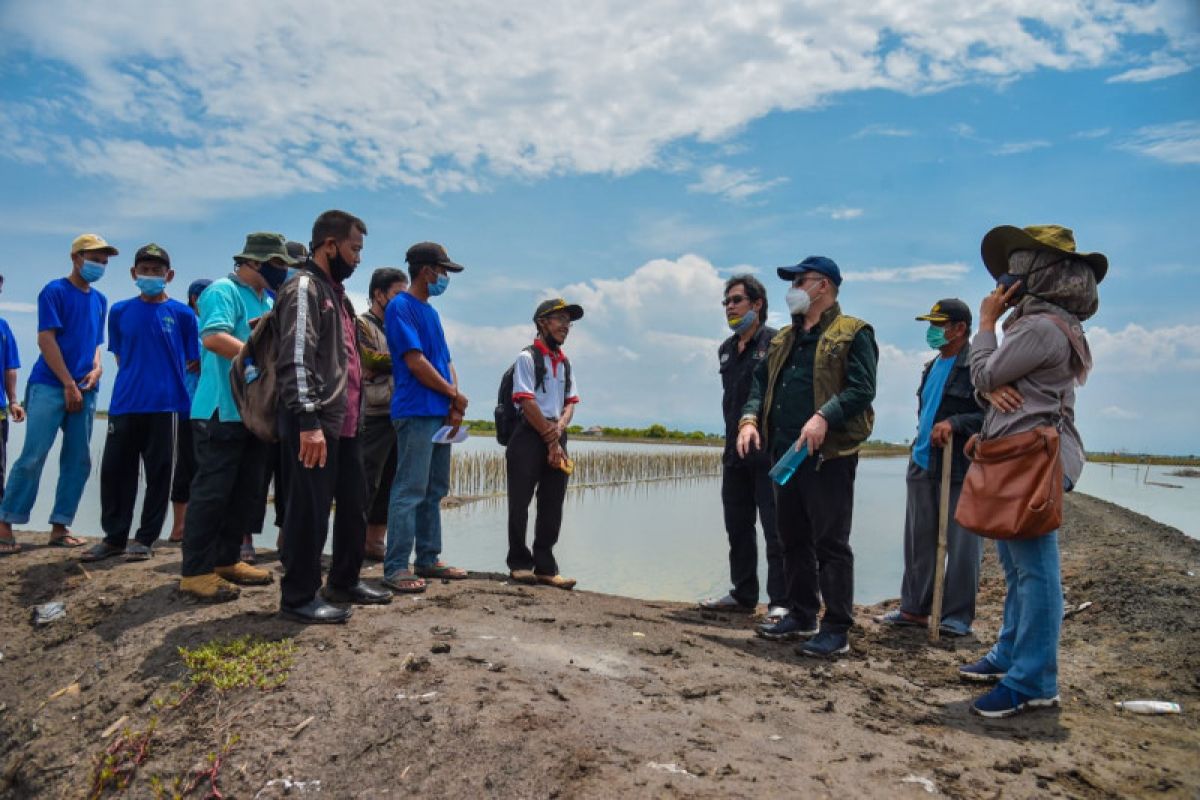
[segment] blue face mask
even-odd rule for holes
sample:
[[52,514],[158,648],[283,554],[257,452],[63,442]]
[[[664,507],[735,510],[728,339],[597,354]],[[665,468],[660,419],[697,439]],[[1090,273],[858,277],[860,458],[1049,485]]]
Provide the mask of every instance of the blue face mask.
[[735,335],[740,335],[749,329],[756,323],[758,318],[756,311],[752,309],[743,316],[739,318],[728,319],[727,323]]
[[946,337],[944,328],[934,325],[930,325],[927,330],[926,337],[927,344],[934,349],[939,349],[945,346],[949,343]]
[[449,274],[439,274],[435,282],[428,284],[428,289],[430,296],[439,296],[445,292],[449,283]]
[[135,282],[140,292],[143,296],[150,297],[158,296],[164,292],[166,285],[166,281],[165,277],[140,275],[136,277]]
[[81,277],[88,283],[94,283],[104,276],[106,266],[97,262],[84,261],[81,268],[80,273]]

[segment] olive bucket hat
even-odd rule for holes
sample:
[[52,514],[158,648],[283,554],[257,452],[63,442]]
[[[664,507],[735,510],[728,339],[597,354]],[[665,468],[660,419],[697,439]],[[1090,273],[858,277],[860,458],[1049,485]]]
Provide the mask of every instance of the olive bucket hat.
[[1108,258],[1100,253],[1083,253],[1077,251],[1073,230],[1059,225],[1050,224],[1046,225],[1034,225],[1023,228],[1005,225],[994,228],[984,236],[981,246],[982,259],[992,277],[998,278],[1008,272],[1009,255],[1018,250],[1049,250],[1075,257],[1088,263],[1092,270],[1097,284],[1102,281],[1108,271]]
[[277,260],[287,265],[293,265],[297,263],[295,258],[291,257],[286,248],[286,238],[279,233],[261,232],[256,232],[247,235],[243,251],[233,257],[236,261],[243,259],[258,262]]

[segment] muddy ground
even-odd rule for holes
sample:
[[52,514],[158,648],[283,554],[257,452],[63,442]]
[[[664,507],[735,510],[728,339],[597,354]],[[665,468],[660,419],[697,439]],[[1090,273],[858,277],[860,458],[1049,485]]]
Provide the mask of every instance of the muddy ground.
[[[1061,540],[1068,605],[1093,604],[1065,621],[1060,661],[1063,707],[1003,721],[982,721],[966,711],[975,689],[956,680],[955,665],[980,657],[999,625],[1003,587],[992,552],[987,557],[976,638],[927,644],[924,632],[883,630],[871,620],[890,604],[860,609],[851,655],[829,663],[798,657],[794,647],[755,639],[750,618],[716,616],[679,604],[511,585],[495,574],[433,586],[423,598],[403,597],[389,607],[357,609],[350,625],[306,628],[276,618],[277,586],[249,589],[235,604],[198,606],[175,594],[178,551],[164,547],[144,565],[111,561],[82,570],[70,552],[43,547],[45,534],[21,534],[26,552],[0,560],[0,797],[86,797],[97,757],[115,739],[158,722],[126,797],[154,797],[154,779],[184,785],[222,752],[216,784],[226,797],[578,797],[1197,797],[1200,787],[1200,543],[1136,514],[1092,498],[1073,496]],[[169,707],[186,672],[176,648],[247,634],[296,638],[296,663],[285,686],[271,691],[200,692],[173,709]],[[1114,699],[1168,699],[1183,703],[1183,715],[1147,717],[1115,711]],[[67,616],[39,629],[30,624],[31,607],[52,600],[65,600]],[[190,796],[204,797],[212,783],[206,779]]]

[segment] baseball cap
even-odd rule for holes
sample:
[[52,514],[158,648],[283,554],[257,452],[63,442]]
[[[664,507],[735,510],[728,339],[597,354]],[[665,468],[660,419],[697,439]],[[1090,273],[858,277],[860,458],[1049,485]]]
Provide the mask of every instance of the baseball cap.
[[98,235],[90,233],[86,233],[77,237],[73,242],[71,248],[71,255],[84,251],[104,251],[113,256],[119,255],[119,251]]
[[289,256],[299,262],[307,261],[309,255],[305,245],[297,241],[290,240],[286,242],[285,248]]
[[839,267],[833,260],[823,256],[809,256],[796,265],[777,268],[777,273],[780,278],[787,281],[792,281],[797,275],[810,271],[819,273],[830,279],[836,287],[841,285],[842,279]]
[[188,286],[187,295],[190,298],[199,296],[208,286],[212,284],[212,279],[202,278],[194,281]]
[[405,260],[409,265],[428,265],[441,266],[451,272],[462,272],[464,267],[450,260],[444,247],[438,243],[430,242],[421,242],[410,247],[407,252]]
[[169,268],[171,263],[168,252],[153,242],[140,248],[135,255],[134,264],[147,260],[159,260]]
[[968,306],[962,301],[956,298],[948,298],[937,301],[927,314],[915,317],[916,321],[928,321],[934,323],[964,322],[970,325],[972,321],[972,315]]
[[542,302],[538,305],[533,318],[535,320],[559,311],[566,311],[571,321],[578,321],[584,314],[582,307],[576,304],[568,304],[563,298],[554,298]]

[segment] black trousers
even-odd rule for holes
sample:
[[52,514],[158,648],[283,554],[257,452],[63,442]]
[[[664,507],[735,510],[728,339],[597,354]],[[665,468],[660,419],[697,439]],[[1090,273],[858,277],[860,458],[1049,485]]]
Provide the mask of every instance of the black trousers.
[[260,501],[256,505],[256,512],[251,521],[250,530],[251,534],[259,534],[264,530],[267,511],[267,500],[271,493],[271,487],[274,483],[274,496],[275,526],[281,529],[286,500],[278,444],[268,444],[266,465],[263,471],[263,478],[260,490]]
[[[562,509],[569,476],[561,470],[550,466],[547,461],[548,448],[536,431],[522,421],[513,433],[506,450],[508,501],[508,547],[507,564],[510,570],[531,570],[540,575],[558,575],[558,567],[553,554],[553,548],[558,541],[562,518]],[[525,544],[529,505],[536,491],[537,499],[533,551]],[[567,439],[564,433],[560,441],[565,447]]]
[[171,485],[170,502],[186,503],[190,501],[190,486],[195,473],[195,452],[190,421],[183,415],[176,415],[175,440],[175,463]]
[[768,475],[769,465],[734,464],[723,466],[721,492],[725,525],[729,543],[730,576],[732,585],[731,596],[744,606],[756,605],[759,599],[758,562],[756,519],[761,520],[766,550],[768,603],[772,606],[787,606],[787,599],[783,555],[777,532],[773,483]]
[[326,437],[328,454],[325,466],[304,467],[298,459],[300,428],[294,415],[281,409],[278,415],[280,438],[280,462],[287,505],[284,510],[281,558],[285,571],[281,582],[282,604],[286,607],[302,606],[312,600],[321,586],[321,556],[328,534],[331,505],[336,503],[333,537],[332,559],[328,580],[330,586],[345,589],[357,584],[364,557],[366,526],[366,489],[358,437]]
[[109,417],[100,473],[101,523],[106,543],[123,548],[127,544],[132,524],[140,479],[139,462],[145,468],[146,486],[139,526],[134,538],[143,545],[150,546],[159,538],[165,519],[169,500],[175,451],[176,413],[125,413]]
[[267,460],[268,446],[251,434],[241,422],[220,422],[215,414],[209,420],[191,420],[196,460],[196,469],[191,488],[182,549],[182,576],[187,577],[211,573],[218,566],[229,566],[238,563],[241,543],[262,500],[260,492]]
[[365,416],[360,434],[362,457],[367,489],[367,521],[369,525],[386,525],[387,521],[391,487],[395,474],[397,459],[397,438],[389,415]]
[[823,598],[826,612],[820,623],[821,630],[845,633],[853,624],[853,554],[849,541],[852,521],[854,481],[858,459],[858,454],[820,462],[815,458],[808,458],[786,484],[775,489],[778,534],[784,559],[789,610],[805,622],[816,622]]
[[6,482],[7,452],[9,425],[7,415],[0,422],[0,501],[2,501],[4,496],[4,486]]

